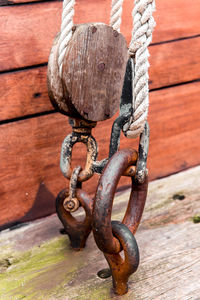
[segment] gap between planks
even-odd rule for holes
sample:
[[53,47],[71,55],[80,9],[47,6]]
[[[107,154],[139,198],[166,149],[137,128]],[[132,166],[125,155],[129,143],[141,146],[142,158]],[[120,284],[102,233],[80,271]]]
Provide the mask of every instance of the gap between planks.
[[[58,2],[49,2],[47,3],[36,3],[28,6],[29,10],[24,6],[5,6],[1,8],[0,15],[0,23],[3,27],[0,30],[2,32],[1,45],[2,54],[1,65],[1,70],[10,69],[46,62],[53,39],[55,35],[59,30],[60,19],[62,8],[62,3]],[[198,35],[200,33],[199,18],[199,14],[200,4],[198,0],[193,0],[192,6],[189,0],[184,0],[175,4],[173,0],[164,1],[157,0],[157,10],[155,16],[157,22],[157,26],[153,38],[153,43],[161,42],[167,40],[178,39],[182,37]],[[108,23],[109,19],[109,14],[110,0],[101,1],[98,5],[98,11],[96,8],[96,3],[92,0],[88,0],[86,8],[84,1],[78,1],[75,13],[74,23],[99,22],[103,22]],[[123,13],[122,28],[122,32],[128,41],[130,41],[132,26],[132,21],[130,9],[130,1],[125,1]],[[15,35],[13,35],[13,28],[15,28]],[[13,57],[13,49],[15,49],[15,54]],[[48,13],[48,18],[43,17]],[[6,23],[7,27],[2,25]],[[171,26],[173,23],[173,29]]]
[[[200,182],[200,166],[150,183],[147,203],[140,227],[136,235],[139,246],[141,257],[140,265],[138,271],[129,278],[129,293],[119,298],[113,294],[111,287],[111,278],[104,280],[98,278],[96,274],[102,268],[106,267],[105,259],[94,243],[92,235],[90,236],[86,248],[78,254],[70,249],[67,236],[60,237],[59,232],[61,225],[58,219],[55,215],[29,224],[19,229],[3,231],[0,235],[0,245],[2,250],[0,256],[1,263],[7,259],[11,265],[2,267],[0,276],[3,287],[0,283],[1,294],[0,300],[22,299],[18,296],[41,299],[62,300],[91,300],[96,299],[107,300],[112,299],[135,300],[172,300],[186,300],[190,299],[197,300],[200,292],[199,280],[200,272],[200,255],[199,224],[193,224],[191,217],[195,214],[200,212],[200,194],[199,190]],[[113,219],[121,219],[127,202],[125,198],[129,195],[129,190],[116,196],[113,215]],[[182,200],[174,200],[173,196],[178,193],[186,197]],[[44,257],[42,273],[40,269],[41,262],[36,260]],[[32,259],[35,264],[34,270],[31,265]],[[11,288],[14,280],[16,288]],[[26,261],[26,256],[31,258]],[[155,221],[160,218],[159,222]]]
[[[4,104],[0,114],[0,120],[2,121],[11,119],[22,118],[26,115],[33,115],[38,113],[52,110],[52,107],[48,98],[46,80],[46,64],[40,67],[21,70],[21,71],[5,73],[0,75],[0,94],[2,94],[1,99]],[[200,75],[198,65],[199,67],[200,56],[199,52],[200,38],[196,38],[196,39],[180,41],[169,45],[165,44],[150,48],[151,55],[150,60],[151,67],[150,70],[150,90],[154,91],[177,86],[180,85],[198,82]],[[187,50],[189,46],[193,49],[190,55]]]

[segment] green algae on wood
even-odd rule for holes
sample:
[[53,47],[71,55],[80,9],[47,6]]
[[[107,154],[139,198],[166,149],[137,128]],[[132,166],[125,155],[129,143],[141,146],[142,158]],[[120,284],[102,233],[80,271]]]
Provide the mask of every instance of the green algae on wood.
[[194,223],[200,223],[200,214],[196,214],[198,215],[193,216],[192,220],[193,220]]
[[1,257],[1,261],[2,269],[0,275],[0,300],[16,300],[25,298],[28,299],[49,299],[49,297],[58,293],[62,290],[62,286],[71,280],[79,267],[82,259],[82,255],[76,255],[69,247],[65,237],[61,237],[53,240],[40,246],[35,247],[30,250],[23,253],[17,252],[11,254],[9,250],[8,257]]

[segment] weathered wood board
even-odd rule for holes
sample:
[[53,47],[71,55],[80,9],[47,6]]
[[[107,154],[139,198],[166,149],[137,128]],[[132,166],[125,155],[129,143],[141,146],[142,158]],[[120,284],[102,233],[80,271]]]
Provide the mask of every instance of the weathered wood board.
[[[0,14],[0,30],[1,34],[0,45],[1,49],[0,66],[0,71],[24,67],[47,62],[50,50],[54,37],[60,29],[60,25],[62,6],[61,2],[49,1],[49,2],[29,4],[28,6],[24,5],[7,6],[1,7]],[[175,5],[173,0],[166,1],[158,0],[156,16],[157,24],[153,39],[153,43],[159,43],[164,41],[199,35],[200,31],[199,15],[200,9],[200,2],[197,0],[192,0],[192,6],[190,0],[178,0]],[[108,23],[110,14],[110,1],[99,1],[89,0],[85,6],[85,0],[78,0],[75,12],[75,23],[102,22]],[[133,1],[127,0],[124,9],[122,27],[122,32],[129,42],[130,42],[132,25],[130,4]]]
[[123,35],[119,33],[111,27],[105,24],[93,23],[77,25],[73,27],[73,35],[67,47],[62,67],[62,74],[59,76],[58,58],[59,60],[59,36],[57,35],[54,41],[52,49],[49,57],[47,74],[48,92],[51,101],[56,110],[74,118],[84,118],[87,120],[96,122],[105,120],[110,118],[118,111],[124,80],[124,76],[128,59],[127,46],[127,42]]
[[9,73],[0,74],[0,91],[2,107],[0,113],[0,121],[17,118],[25,116],[48,111],[53,110],[53,108],[48,98],[47,85],[47,81],[46,66],[42,67],[36,68],[26,70]]
[[[0,114],[0,121],[11,119],[33,114],[52,110],[53,108],[48,98],[47,91],[46,66],[18,71],[11,73],[6,73],[0,74],[0,91],[2,107]],[[159,88],[191,81],[195,80],[200,77],[200,54],[199,50],[200,46],[200,38],[195,38],[191,39],[185,40],[150,47],[150,55],[150,89],[157,89]],[[187,51],[189,47],[192,51]]]
[[[199,51],[200,45],[200,37],[196,37],[198,38],[194,38],[156,45],[152,45],[152,47],[149,47],[150,53],[150,67],[149,71],[150,81],[150,89],[159,89],[159,88],[187,82],[195,80],[200,78],[200,55]],[[190,49],[190,51],[187,50]]]
[[[69,245],[68,237],[59,235],[61,224],[56,215],[29,224],[19,229],[5,231],[0,234],[0,300],[39,299],[64,300],[69,299],[76,300],[104,300],[115,299],[130,300],[134,299],[141,300],[145,299],[160,300],[178,300],[199,299],[200,287],[199,283],[200,269],[200,243],[199,236],[200,224],[194,224],[192,218],[195,214],[200,214],[200,194],[199,190],[200,182],[200,166],[187,171],[150,183],[147,202],[142,221],[136,236],[140,251],[140,264],[137,272],[130,277],[128,294],[118,297],[112,293],[112,278],[100,279],[96,273],[107,266],[105,259],[94,243],[93,236],[90,236],[85,249],[80,252],[73,252]],[[123,211],[126,207],[129,191],[116,196],[113,214],[113,219],[122,220]]]
[[[23,221],[46,215],[54,212],[54,200],[58,191],[65,186],[66,182],[59,169],[59,163],[60,147],[63,139],[70,131],[67,119],[54,112],[47,95],[46,78],[46,66],[54,36],[59,31],[60,25],[62,5],[61,1],[56,1],[2,0],[0,5],[5,5],[0,8],[0,30],[1,34],[0,43],[1,50],[0,61],[0,93],[1,99],[0,122],[0,132],[1,144],[0,149],[1,181],[0,190],[1,202],[0,229],[18,220]],[[156,0],[157,8],[155,15],[157,26],[153,36],[153,44],[150,48],[151,57],[150,80],[150,105],[149,120],[151,128],[151,140],[150,144],[149,169],[151,179],[161,177],[199,164],[199,102],[200,58],[199,54],[200,38],[200,25],[199,20],[200,4],[199,0],[186,0],[170,1]],[[109,22],[111,0],[77,0],[75,10],[75,23],[94,22]],[[114,118],[109,121],[99,123],[98,128],[94,131],[99,143],[100,152],[99,158],[107,156],[110,131]],[[131,15],[133,1],[125,0],[124,4],[122,26],[121,30],[129,43],[131,33],[132,24]],[[135,142],[122,138],[121,147],[137,147]],[[85,149],[77,146],[74,152],[85,160]],[[96,177],[88,188],[90,192],[94,192]],[[129,179],[121,182],[121,186],[129,184]],[[79,157],[74,163],[80,161]]]
[[[37,117],[0,126],[0,133],[2,140],[0,147],[1,167],[1,173],[0,177],[1,185],[1,211],[0,224],[8,223],[24,216],[33,205],[34,203],[38,203],[38,209],[33,215],[41,216],[54,212],[54,199],[57,194],[67,183],[63,177],[59,168],[59,160],[61,144],[65,137],[71,131],[66,117],[56,113],[50,115]],[[151,130],[150,149],[148,162],[150,179],[166,176],[168,174],[177,172],[200,163],[199,152],[199,141],[198,137],[200,133],[199,102],[200,82],[186,85],[187,91],[184,86],[180,86],[153,92],[150,95],[150,109],[149,118]],[[99,159],[105,158],[108,154],[108,146],[112,119],[99,124],[94,130],[94,135],[97,139],[100,151],[99,155]],[[81,163],[84,167],[86,148],[79,144],[75,147],[74,164]],[[121,138],[121,148],[131,147],[132,148],[137,147],[137,142],[123,137]],[[86,183],[87,189],[91,194],[95,192],[97,177],[90,184]],[[129,178],[124,178],[120,185],[126,185],[130,183]],[[106,132],[106,137],[102,132],[102,123],[104,133]],[[184,120],[187,114],[187,122]]]

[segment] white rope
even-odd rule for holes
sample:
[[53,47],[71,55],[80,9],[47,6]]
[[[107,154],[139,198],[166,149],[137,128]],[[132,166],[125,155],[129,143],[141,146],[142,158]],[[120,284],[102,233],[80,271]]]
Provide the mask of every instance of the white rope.
[[61,26],[61,32],[59,42],[58,61],[59,69],[60,77],[62,73],[62,67],[66,49],[68,43],[72,36],[73,21],[74,11],[75,0],[64,0],[63,3],[62,21]]
[[[132,61],[133,71],[133,98],[132,103],[133,111],[133,115],[129,122],[123,126],[123,131],[127,137],[135,138],[142,132],[147,118],[149,102],[148,72],[149,64],[148,60],[149,54],[148,47],[152,39],[152,34],[155,24],[154,19],[152,15],[155,10],[155,0],[135,0],[135,3],[132,15],[133,17],[133,25],[132,38],[129,49],[129,54],[133,57]],[[67,45],[72,36],[73,21],[75,0],[64,0],[63,5],[61,32],[59,43],[58,59],[59,71],[60,77],[62,73],[62,67]],[[110,24],[115,30],[120,31],[121,20],[122,12],[123,0],[112,0]]]
[[155,10],[155,0],[135,0],[135,5],[133,11],[133,25],[132,38],[129,49],[129,53],[133,58],[133,99],[132,103],[133,107],[133,114],[132,118],[129,123],[124,125],[123,131],[127,137],[135,138],[143,131],[146,120],[147,119],[149,102],[148,72],[149,64],[148,60],[149,54],[148,47],[152,39],[152,34],[155,24],[154,19],[152,15]]
[[112,0],[111,10],[110,19],[110,26],[114,28],[112,29],[118,30],[116,31],[120,32],[121,19],[122,13],[123,0]]

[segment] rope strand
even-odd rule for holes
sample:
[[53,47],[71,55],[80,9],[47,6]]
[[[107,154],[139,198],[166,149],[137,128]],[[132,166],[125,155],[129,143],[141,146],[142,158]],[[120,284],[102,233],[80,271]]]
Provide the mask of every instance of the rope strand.
[[129,52],[134,61],[133,91],[133,99],[132,103],[133,107],[133,117],[130,123],[124,125],[123,131],[126,136],[131,138],[135,138],[143,131],[146,120],[147,119],[149,102],[149,93],[148,78],[149,80],[148,72],[149,64],[148,60],[149,56],[148,46],[152,40],[152,34],[155,24],[154,19],[152,15],[155,10],[155,0],[135,0],[135,4],[132,15],[133,17],[133,25],[132,38],[130,43]]
[[121,19],[122,13],[123,0],[112,0],[111,10],[110,19],[110,26],[114,28],[112,29],[118,30],[116,31],[120,32]]
[[74,10],[75,0],[64,0],[63,3],[62,21],[61,26],[61,33],[59,41],[58,61],[60,77],[62,73],[62,67],[65,54],[66,48],[70,39],[71,39],[72,35],[73,22]]

